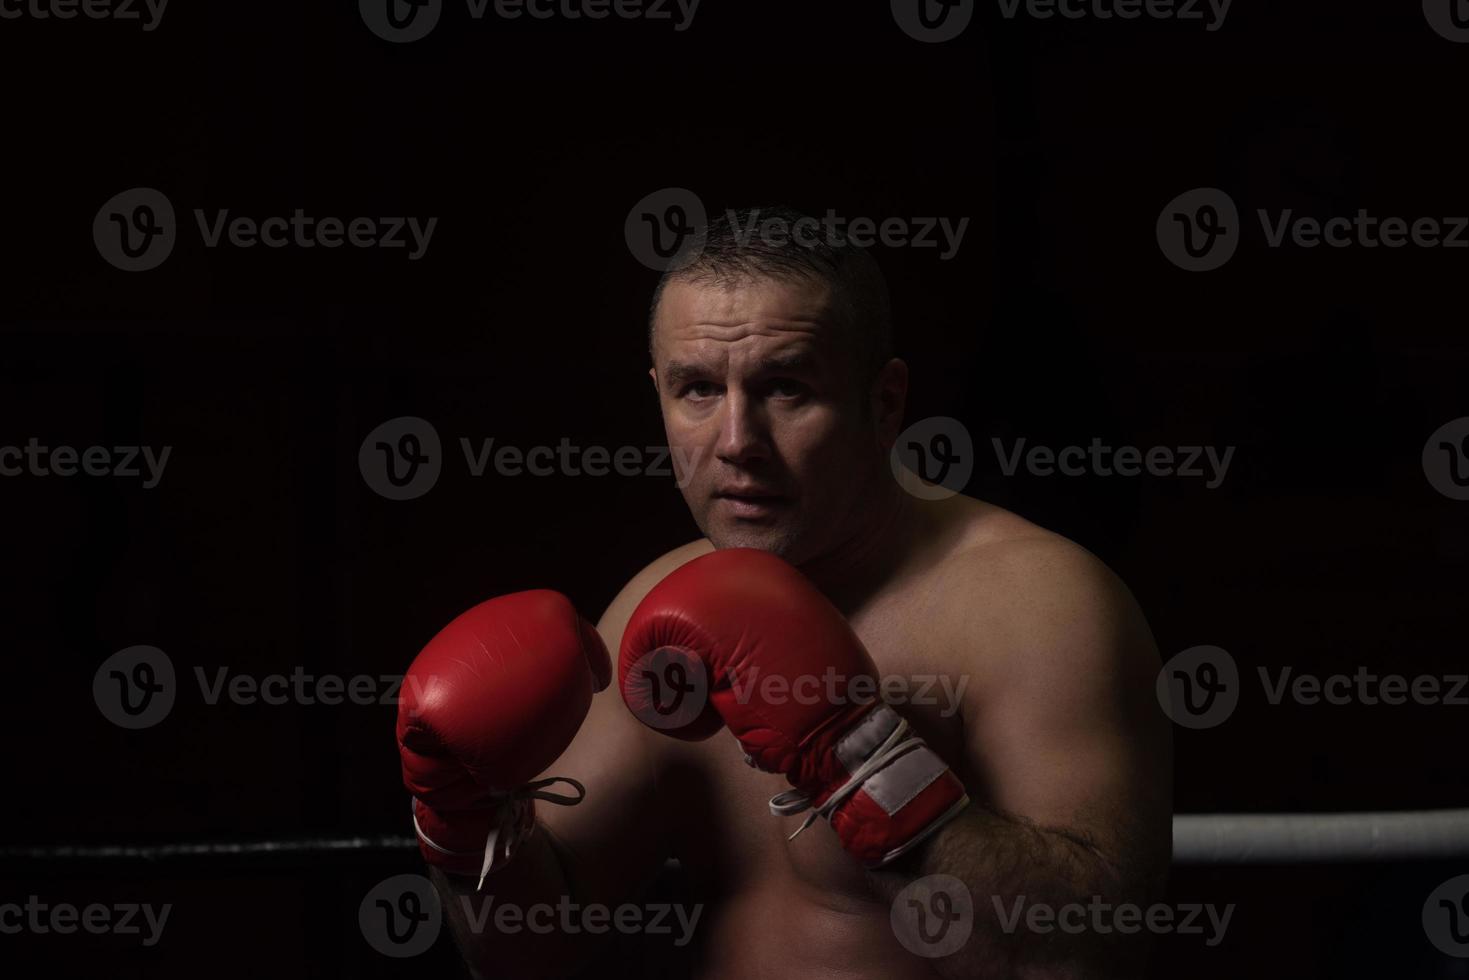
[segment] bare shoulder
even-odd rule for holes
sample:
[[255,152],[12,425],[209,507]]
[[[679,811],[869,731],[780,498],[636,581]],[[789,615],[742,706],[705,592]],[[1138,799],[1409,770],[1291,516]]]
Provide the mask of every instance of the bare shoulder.
[[670,573],[690,560],[715,550],[712,544],[704,537],[664,553],[635,574],[613,599],[597,624],[597,628],[615,658],[619,649],[624,629],[636,607],[653,587]]
[[993,505],[968,500],[957,513],[952,541],[935,567],[934,616],[960,635],[979,641],[991,666],[1007,673],[1015,669],[1030,673],[1065,664],[1070,671],[1085,665],[1112,670],[1125,663],[1130,667],[1156,671],[1156,651],[1146,621],[1130,589],[1104,562],[1075,542]]
[[974,597],[967,587],[979,580],[996,585],[1021,586],[1038,597],[1070,593],[1078,586],[1117,578],[1104,564],[1082,546],[998,506],[967,498],[956,498],[960,500],[945,517],[944,544],[936,567],[941,582]]

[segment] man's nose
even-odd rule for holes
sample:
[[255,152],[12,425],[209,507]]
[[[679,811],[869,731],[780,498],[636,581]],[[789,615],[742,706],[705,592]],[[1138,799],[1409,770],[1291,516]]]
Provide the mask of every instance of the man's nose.
[[742,465],[766,458],[769,454],[769,435],[763,410],[757,401],[737,391],[731,391],[726,396],[721,407],[719,438],[715,449],[716,457],[727,463]]

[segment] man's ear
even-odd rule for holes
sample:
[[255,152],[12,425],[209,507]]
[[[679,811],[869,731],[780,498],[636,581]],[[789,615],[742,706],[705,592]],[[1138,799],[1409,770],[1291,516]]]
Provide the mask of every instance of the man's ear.
[[873,382],[870,394],[870,405],[875,428],[881,448],[887,453],[891,450],[901,432],[909,380],[909,368],[903,360],[893,357],[882,366]]
[[656,392],[659,391],[658,380],[655,367],[650,367],[648,373]]

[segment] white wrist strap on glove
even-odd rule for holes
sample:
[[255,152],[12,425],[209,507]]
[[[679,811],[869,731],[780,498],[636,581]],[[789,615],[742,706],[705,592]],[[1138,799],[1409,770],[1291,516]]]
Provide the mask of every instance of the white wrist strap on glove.
[[[826,818],[851,796],[855,794],[871,776],[907,753],[925,747],[926,743],[919,737],[908,737],[909,723],[890,709],[881,708],[873,714],[881,724],[879,712],[886,710],[897,720],[887,736],[838,789],[819,807],[813,810],[802,824],[787,839],[792,840],[819,818]],[[771,812],[777,816],[793,815],[811,808],[812,795],[798,790],[791,790],[777,795],[769,801]]]

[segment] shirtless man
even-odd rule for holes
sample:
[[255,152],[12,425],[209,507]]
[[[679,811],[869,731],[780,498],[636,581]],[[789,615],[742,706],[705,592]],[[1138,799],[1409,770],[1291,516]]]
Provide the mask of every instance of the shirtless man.
[[[1142,932],[1030,927],[1014,908],[1151,902],[1159,898],[1171,852],[1171,732],[1152,695],[1159,659],[1147,624],[1123,583],[1086,550],[997,507],[960,495],[932,501],[906,492],[893,477],[888,455],[902,427],[909,370],[890,354],[886,289],[871,257],[845,245],[747,237],[716,220],[695,262],[663,277],[651,317],[652,376],[686,501],[703,537],[658,558],[631,579],[595,626],[614,663],[583,627],[537,638],[520,611],[491,606],[473,640],[441,634],[414,665],[421,673],[493,651],[495,665],[537,662],[537,672],[486,679],[486,666],[432,703],[406,704],[399,731],[424,854],[466,961],[483,976],[569,976],[584,965],[602,937],[484,927],[485,904],[633,903],[668,858],[678,858],[704,911],[695,938],[698,977],[721,978],[1100,977],[1141,975]],[[730,730],[690,742],[641,723],[619,693],[615,662],[634,611],[674,571],[717,549],[758,548],[793,564],[845,619],[881,677],[933,682],[929,697],[892,705],[968,793],[968,806],[936,816],[899,856],[876,867],[856,859],[825,819],[788,841],[802,817],[773,817],[768,802],[792,783],[752,766]],[[940,874],[960,880],[972,901],[972,933],[958,950],[930,958],[898,936],[893,901],[911,882]],[[586,791],[579,805],[541,805],[497,796],[537,775],[575,779]],[[721,583],[713,581],[699,601],[718,604]],[[792,223],[799,215],[776,209],[763,213]]]

